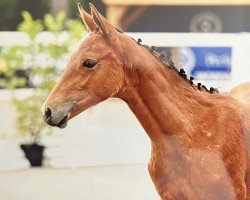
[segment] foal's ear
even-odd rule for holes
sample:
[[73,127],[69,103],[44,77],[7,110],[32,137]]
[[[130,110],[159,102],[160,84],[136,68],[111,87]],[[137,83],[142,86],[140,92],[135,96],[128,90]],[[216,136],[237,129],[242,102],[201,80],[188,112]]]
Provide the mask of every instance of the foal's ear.
[[78,5],[78,9],[82,19],[85,25],[85,26],[90,33],[92,33],[96,28],[97,27],[91,15],[89,14],[85,11],[84,10],[80,4],[81,3],[76,4]]
[[96,24],[100,29],[100,31],[104,34],[106,34],[110,39],[110,37],[115,38],[117,37],[117,32],[116,28],[112,25],[100,14],[92,3],[89,3],[91,10],[91,14],[93,18],[93,19]]

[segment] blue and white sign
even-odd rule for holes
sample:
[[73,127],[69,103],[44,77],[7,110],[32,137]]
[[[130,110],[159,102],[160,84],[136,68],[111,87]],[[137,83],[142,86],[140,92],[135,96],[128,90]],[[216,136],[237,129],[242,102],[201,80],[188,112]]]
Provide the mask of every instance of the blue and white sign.
[[232,57],[232,48],[230,47],[181,47],[179,49],[180,61],[187,73],[193,76],[197,79],[204,80],[229,80],[231,79]]

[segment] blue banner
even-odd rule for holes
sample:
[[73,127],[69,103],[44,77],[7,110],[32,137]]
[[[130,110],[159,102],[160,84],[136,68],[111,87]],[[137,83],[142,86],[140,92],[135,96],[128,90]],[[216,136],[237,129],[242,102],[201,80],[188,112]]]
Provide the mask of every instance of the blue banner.
[[193,76],[198,79],[217,80],[228,80],[231,78],[232,56],[232,48],[230,47],[185,47],[179,49],[180,55],[180,61],[183,67],[187,72],[189,74]]

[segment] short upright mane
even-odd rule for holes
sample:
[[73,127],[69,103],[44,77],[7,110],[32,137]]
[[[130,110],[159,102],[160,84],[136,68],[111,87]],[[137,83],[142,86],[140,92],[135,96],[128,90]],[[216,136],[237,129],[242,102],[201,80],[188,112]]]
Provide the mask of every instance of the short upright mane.
[[[193,81],[194,79],[195,78],[191,76],[188,78],[184,69],[182,67],[179,71],[173,62],[174,61],[169,58],[163,53],[160,53],[160,54],[156,51],[156,47],[154,46],[149,47],[148,45],[143,45],[141,44],[142,40],[140,38],[136,41],[135,39],[131,37],[131,39],[135,41],[137,44],[138,45],[143,47],[146,49],[155,57],[166,67],[167,67],[176,72],[185,80],[189,82],[192,87],[196,90],[199,89],[197,90],[208,92],[212,94],[213,93],[219,93],[218,89],[214,88],[215,87],[210,87],[210,89],[206,89],[208,88],[204,85],[200,83],[199,82],[196,86]],[[115,29],[120,33],[124,34],[124,32],[123,32],[117,28]]]
[[159,54],[156,50],[156,48],[155,46],[151,46],[151,49],[149,46],[141,44],[142,40],[140,38],[137,40],[137,44],[144,47],[144,48],[148,49],[150,53],[154,56],[165,66],[178,73],[183,79],[188,81],[192,87],[196,90],[197,89],[201,91],[205,91],[211,93],[218,93],[218,89],[212,87],[208,90],[205,85],[203,85],[200,83],[199,82],[196,86],[193,81],[194,79],[195,78],[191,76],[188,78],[185,71],[182,67],[179,71],[176,67],[172,59],[167,57],[164,52]]

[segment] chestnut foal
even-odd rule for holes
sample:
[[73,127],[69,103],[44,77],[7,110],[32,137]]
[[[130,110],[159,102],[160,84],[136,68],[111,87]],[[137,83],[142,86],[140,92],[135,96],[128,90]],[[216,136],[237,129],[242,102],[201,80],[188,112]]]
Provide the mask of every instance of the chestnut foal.
[[246,136],[249,130],[248,119],[243,106],[239,101],[227,95],[217,93],[213,88],[209,91],[202,85],[195,86],[192,82],[193,78],[188,79],[183,69],[179,73],[170,61],[162,60],[154,52],[154,48],[150,49],[146,46],[141,45],[141,40],[135,41],[114,27],[91,5],[91,16],[78,5],[81,16],[90,34],[81,44],[79,48],[71,57],[67,67],[59,81],[51,92],[44,105],[42,111],[43,119],[47,124],[62,128],[66,127],[68,120],[90,107],[95,105],[111,97],[119,98],[125,101],[145,129],[151,140],[152,149],[150,161],[148,167],[150,175],[162,200],[173,199],[179,200],[184,199],[218,200],[241,199],[247,199],[247,186],[248,160]]

